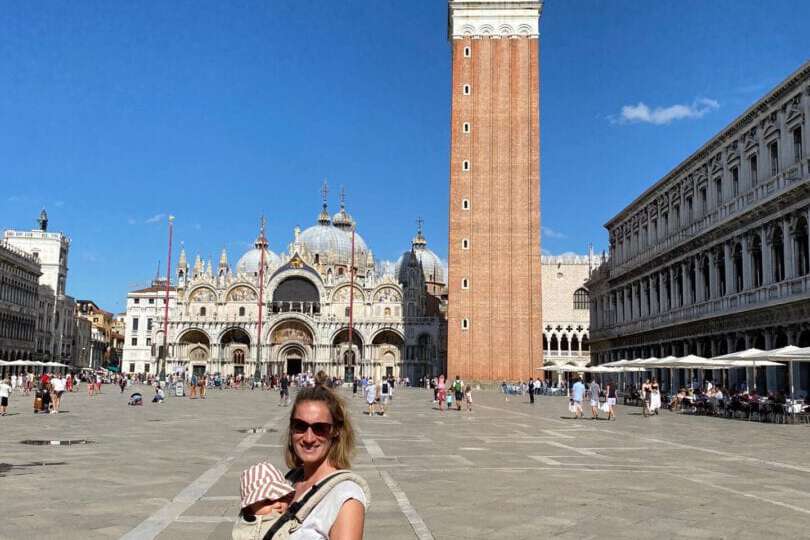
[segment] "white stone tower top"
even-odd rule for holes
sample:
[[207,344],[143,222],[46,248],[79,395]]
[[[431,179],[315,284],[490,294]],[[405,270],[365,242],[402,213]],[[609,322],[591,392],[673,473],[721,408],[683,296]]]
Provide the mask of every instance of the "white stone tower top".
[[539,20],[542,12],[543,0],[449,0],[448,11],[448,38],[453,39],[459,39],[465,36],[485,36],[498,37],[523,36],[536,39],[539,35]]

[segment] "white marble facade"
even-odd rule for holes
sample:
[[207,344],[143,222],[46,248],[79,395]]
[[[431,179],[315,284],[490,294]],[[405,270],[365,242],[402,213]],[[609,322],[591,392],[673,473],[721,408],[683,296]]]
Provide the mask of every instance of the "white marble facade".
[[[436,308],[446,272],[433,264],[440,259],[428,249],[421,230],[397,263],[376,262],[345,208],[330,218],[325,204],[314,225],[303,231],[297,229],[285,253],[273,253],[262,232],[249,250],[232,266],[224,249],[216,266],[197,257],[190,265],[184,249],[178,258],[176,287],[170,289],[167,371],[178,371],[254,375],[258,363],[261,375],[324,370],[327,374],[348,380],[355,376],[384,376],[419,378],[440,373],[445,362],[443,348],[439,346],[445,317]],[[163,293],[160,285],[129,293],[124,371],[156,371],[163,341]],[[356,272],[353,291],[349,282],[353,245]],[[352,348],[349,344],[349,304],[353,304]],[[259,293],[262,297],[261,336],[259,332]],[[138,318],[138,329],[133,333],[133,318]],[[134,335],[139,335],[137,345],[132,345]],[[264,250],[264,271],[260,270]]]

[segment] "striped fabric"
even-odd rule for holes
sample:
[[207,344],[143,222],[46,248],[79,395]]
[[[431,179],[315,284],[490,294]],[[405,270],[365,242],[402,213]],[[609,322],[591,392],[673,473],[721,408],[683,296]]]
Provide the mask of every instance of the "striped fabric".
[[269,462],[260,462],[243,471],[240,479],[241,501],[241,508],[245,508],[259,501],[280,499],[294,491],[279,470]]

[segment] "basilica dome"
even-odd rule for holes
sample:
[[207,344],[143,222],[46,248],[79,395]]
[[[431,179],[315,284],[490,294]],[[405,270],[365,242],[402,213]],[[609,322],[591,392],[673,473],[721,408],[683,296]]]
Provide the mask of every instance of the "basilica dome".
[[[237,273],[242,273],[253,274],[258,273],[261,261],[261,248],[255,247],[243,255],[239,260],[236,266]],[[269,269],[279,267],[281,261],[278,255],[277,255],[265,247],[265,269]]]
[[[350,215],[342,208],[335,216],[336,223],[331,223],[324,204],[324,208],[319,216],[317,224],[308,228],[301,233],[300,240],[312,256],[318,256],[319,261],[325,264],[351,265],[352,252],[352,228],[354,224]],[[361,267],[365,265],[365,260],[368,253],[368,248],[363,238],[355,230],[354,239],[355,264]]]
[[446,269],[441,259],[437,254],[427,247],[427,243],[420,229],[416,236],[412,242],[412,249],[404,253],[399,259],[396,264],[396,275],[403,279],[401,272],[403,264],[412,253],[421,264],[425,281],[429,283],[436,283],[444,285],[447,283],[446,276]]

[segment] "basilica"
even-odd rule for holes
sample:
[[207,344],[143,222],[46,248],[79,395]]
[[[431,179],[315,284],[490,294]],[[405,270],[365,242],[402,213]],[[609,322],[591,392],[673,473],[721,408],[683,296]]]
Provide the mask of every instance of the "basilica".
[[[166,346],[167,371],[249,376],[322,371],[346,380],[362,376],[390,376],[416,379],[442,373],[446,364],[446,269],[440,258],[428,247],[420,225],[410,246],[396,262],[376,260],[342,201],[339,212],[330,217],[324,196],[323,207],[314,224],[303,231],[296,227],[287,252],[273,253],[262,228],[253,246],[232,266],[224,249],[216,267],[197,256],[191,265],[183,248],[177,261],[176,282],[170,288]],[[127,339],[122,367],[124,371],[156,373],[163,353],[166,282],[158,280],[151,287],[129,292],[127,304]]]

